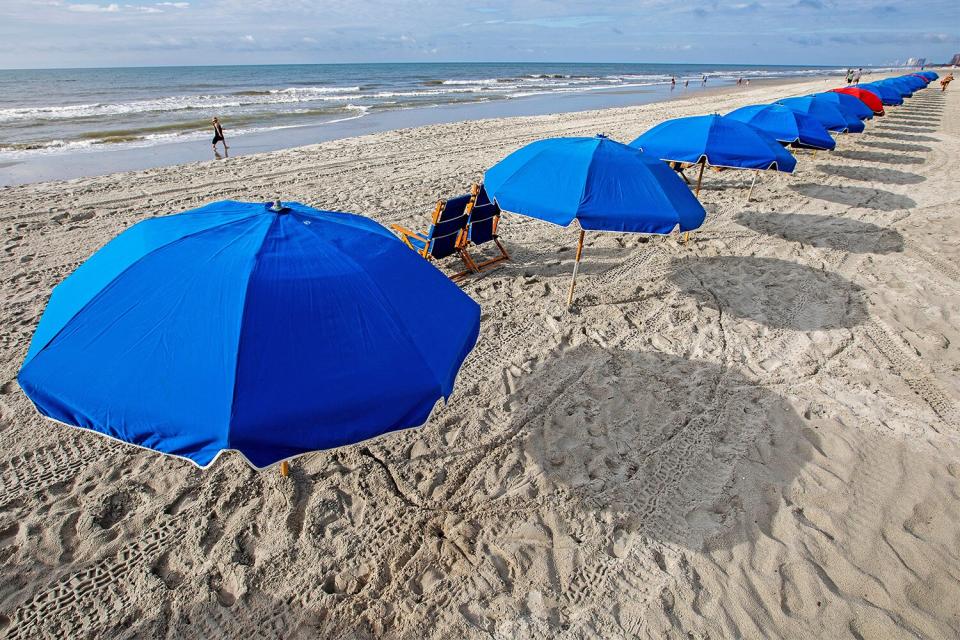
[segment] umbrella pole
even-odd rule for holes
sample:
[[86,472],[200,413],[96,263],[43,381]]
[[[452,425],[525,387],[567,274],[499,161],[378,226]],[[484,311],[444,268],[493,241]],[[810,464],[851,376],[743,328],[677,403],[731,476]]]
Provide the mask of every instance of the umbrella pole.
[[572,279],[568,297],[568,303],[567,308],[569,309],[572,305],[576,279],[577,274],[582,254],[585,231],[582,228],[580,231]]
[[282,477],[287,477],[289,474],[289,465],[288,461],[281,461],[279,470]]
[[[699,164],[700,164],[700,168],[698,174],[697,182],[695,190],[695,196],[699,199],[700,192],[701,188],[703,175],[705,168],[705,160],[701,160]],[[689,239],[689,232],[685,232],[684,237],[683,243],[686,245]]]
[[760,173],[760,171],[756,170],[749,190],[747,195],[746,202],[750,202],[751,197],[756,183]]

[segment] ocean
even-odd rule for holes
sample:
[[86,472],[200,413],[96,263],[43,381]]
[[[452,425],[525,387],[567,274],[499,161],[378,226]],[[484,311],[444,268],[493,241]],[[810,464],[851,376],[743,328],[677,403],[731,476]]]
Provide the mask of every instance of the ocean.
[[[544,113],[649,102],[670,95],[670,77],[677,78],[677,92],[698,90],[705,75],[708,87],[732,83],[739,78],[801,77],[843,72],[833,67],[651,64],[485,63],[384,63],[380,64],[339,64],[38,70],[0,70],[0,184],[151,166],[149,158],[200,159],[210,155],[211,117],[220,117],[233,153],[279,148],[372,131],[461,118]],[[188,142],[201,155],[142,152],[172,144],[183,150]],[[120,162],[118,158],[143,158],[139,163]],[[26,161],[30,170],[14,170]],[[244,149],[243,140],[257,141]],[[61,167],[44,173],[43,166]],[[65,155],[72,160],[55,161]]]

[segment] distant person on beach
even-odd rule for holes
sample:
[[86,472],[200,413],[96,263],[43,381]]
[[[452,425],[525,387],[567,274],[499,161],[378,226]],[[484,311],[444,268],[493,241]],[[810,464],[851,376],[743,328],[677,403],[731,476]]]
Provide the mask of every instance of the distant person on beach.
[[952,73],[948,74],[948,75],[941,79],[940,83],[941,85],[941,91],[944,92],[947,90],[948,86],[952,81],[954,77]]
[[212,121],[214,132],[212,143],[215,156],[217,153],[217,143],[223,143],[224,151],[224,155],[228,154],[228,147],[226,144],[222,126],[218,118],[214,117]]
[[742,77],[738,77],[736,84],[739,86],[741,86],[743,82],[743,78]]
[[702,77],[702,86],[705,86],[707,82],[707,76],[704,74]]
[[673,75],[671,78],[671,91],[675,89],[676,85],[676,79]]
[[859,84],[860,81],[862,76],[862,68],[858,68],[856,72],[854,72],[853,79],[854,84]]
[[853,81],[853,72],[852,68],[847,70],[846,78],[846,82],[849,86]]
[[686,78],[684,82],[684,88],[688,88],[689,84],[689,78]]

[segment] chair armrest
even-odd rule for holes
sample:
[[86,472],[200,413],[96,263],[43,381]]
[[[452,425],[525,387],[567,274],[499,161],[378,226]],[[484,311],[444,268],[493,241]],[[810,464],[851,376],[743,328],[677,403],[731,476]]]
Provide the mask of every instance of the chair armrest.
[[398,224],[394,224],[390,226],[394,230],[405,236],[413,237],[419,240],[426,242],[429,240],[422,235],[409,230],[402,226]]

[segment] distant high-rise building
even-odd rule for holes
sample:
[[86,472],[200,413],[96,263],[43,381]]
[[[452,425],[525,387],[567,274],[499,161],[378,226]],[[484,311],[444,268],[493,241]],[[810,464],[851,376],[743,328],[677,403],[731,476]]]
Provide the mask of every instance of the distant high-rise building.
[[926,63],[926,58],[920,58],[910,57],[903,66],[909,67],[913,67],[924,66]]
[[952,58],[949,63],[949,64],[954,65],[960,65],[960,53],[956,53]]

